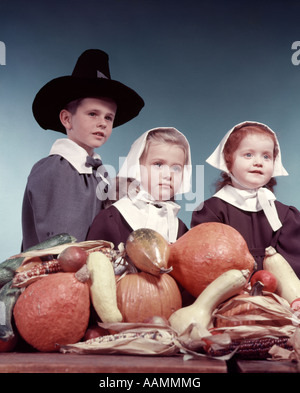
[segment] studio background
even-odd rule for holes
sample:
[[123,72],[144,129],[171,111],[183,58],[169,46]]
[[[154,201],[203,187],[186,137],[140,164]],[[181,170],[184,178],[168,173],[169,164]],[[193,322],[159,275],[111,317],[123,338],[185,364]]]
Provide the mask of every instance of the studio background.
[[[300,208],[299,194],[300,90],[300,67],[293,62],[297,57],[296,49],[292,49],[292,44],[300,39],[300,1],[282,0],[265,1],[169,0],[99,0],[71,1],[63,0],[59,2],[31,0],[25,1],[0,0],[0,41],[5,44],[5,63],[0,66],[0,262],[19,252],[22,238],[21,227],[21,207],[27,177],[34,163],[48,155],[52,143],[63,135],[53,131],[41,129],[33,118],[31,107],[35,95],[40,88],[51,79],[71,73],[78,57],[85,49],[100,48],[109,54],[111,76],[136,90],[145,99],[145,107],[137,118],[114,130],[108,142],[97,151],[105,163],[118,169],[120,156],[126,156],[133,141],[145,131],[158,126],[173,126],[185,134],[190,141],[193,161],[193,191],[196,191],[196,165],[204,165],[204,199],[209,198],[214,192],[213,184],[219,176],[219,172],[205,164],[205,160],[211,153],[224,135],[233,125],[246,120],[256,120],[267,124],[277,133],[281,147],[284,165],[290,175],[279,179],[275,192],[281,202]],[[189,226],[192,212],[187,210],[184,198],[179,216]]]

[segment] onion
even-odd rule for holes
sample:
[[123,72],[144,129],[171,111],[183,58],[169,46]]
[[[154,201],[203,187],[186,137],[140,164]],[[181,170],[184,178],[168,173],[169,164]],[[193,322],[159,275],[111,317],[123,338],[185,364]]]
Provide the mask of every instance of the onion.
[[59,254],[57,258],[62,269],[62,271],[67,272],[76,272],[85,264],[87,259],[87,255],[86,251],[81,248],[77,246],[71,246],[66,248]]

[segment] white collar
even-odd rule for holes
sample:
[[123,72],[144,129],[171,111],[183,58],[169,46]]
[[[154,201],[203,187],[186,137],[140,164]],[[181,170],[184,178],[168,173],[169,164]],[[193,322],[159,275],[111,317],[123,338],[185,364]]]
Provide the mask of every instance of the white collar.
[[117,208],[133,230],[141,228],[149,228],[155,230],[163,236],[168,242],[172,243],[176,241],[177,237],[179,223],[177,216],[180,206],[174,202],[170,201],[161,202],[155,201],[146,191],[142,190],[138,192],[129,192],[128,196],[123,197],[112,205]]
[[[81,174],[93,174],[93,168],[85,165],[88,154],[86,150],[80,146],[75,142],[67,138],[63,138],[55,141],[50,151],[49,155],[60,155],[65,159]],[[92,157],[101,159],[100,154],[94,153]]]
[[217,197],[242,210],[246,211],[255,212],[263,210],[271,227],[272,227],[273,231],[277,231],[282,225],[279,219],[276,207],[274,203],[276,199],[275,195],[271,191],[264,187],[260,187],[259,189],[239,189],[230,185],[226,185],[212,196]]

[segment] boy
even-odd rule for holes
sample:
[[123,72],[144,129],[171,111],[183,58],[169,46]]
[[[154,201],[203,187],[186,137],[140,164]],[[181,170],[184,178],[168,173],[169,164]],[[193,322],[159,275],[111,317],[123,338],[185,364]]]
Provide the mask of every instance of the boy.
[[60,233],[68,233],[73,236],[79,241],[85,241],[90,226],[94,218],[101,209],[105,194],[97,198],[96,191],[99,180],[109,185],[107,174],[98,154],[94,153],[94,149],[103,145],[109,138],[113,128],[125,123],[138,115],[144,105],[144,101],[136,92],[119,82],[111,79],[110,74],[107,54],[100,50],[91,49],[84,52],[78,59],[72,74],[54,79],[47,83],[37,94],[33,103],[33,113],[36,120],[42,128],[54,130],[66,134],[67,138],[57,140],[53,145],[48,156],[35,164],[29,176],[24,196],[22,212],[22,218],[23,240],[22,249],[26,249],[48,238]]

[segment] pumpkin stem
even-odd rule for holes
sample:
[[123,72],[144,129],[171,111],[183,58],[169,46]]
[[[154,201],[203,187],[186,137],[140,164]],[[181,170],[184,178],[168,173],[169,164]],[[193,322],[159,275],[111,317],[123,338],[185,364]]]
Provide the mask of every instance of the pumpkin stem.
[[262,295],[263,287],[264,289],[264,284],[262,282],[258,281],[252,286],[250,293],[250,296],[258,296]]
[[160,273],[161,274],[166,273],[170,273],[173,269],[172,265],[170,268],[160,268],[159,274]]

